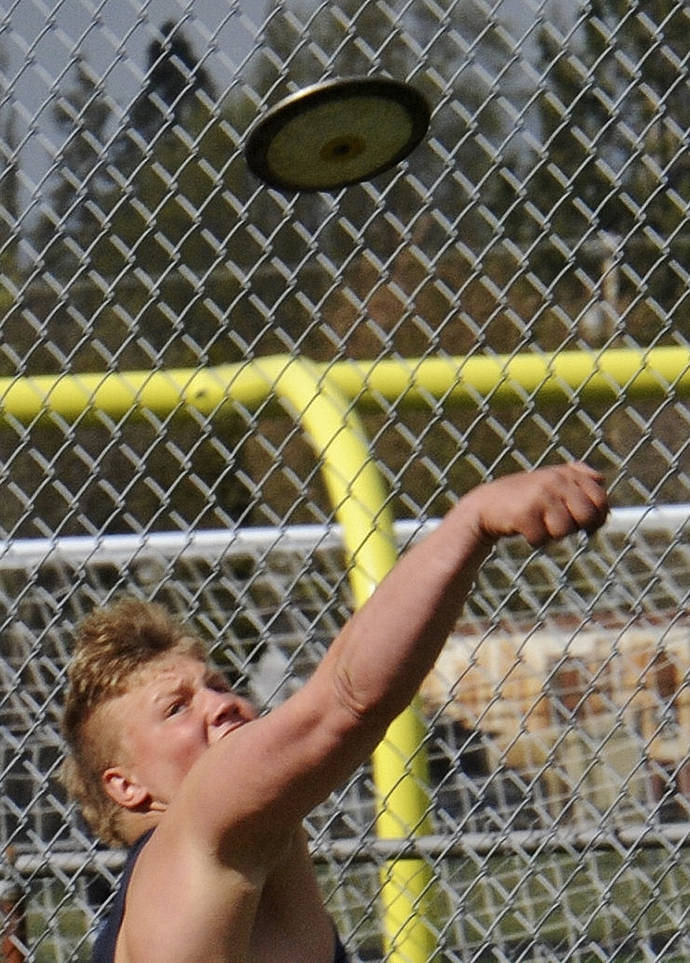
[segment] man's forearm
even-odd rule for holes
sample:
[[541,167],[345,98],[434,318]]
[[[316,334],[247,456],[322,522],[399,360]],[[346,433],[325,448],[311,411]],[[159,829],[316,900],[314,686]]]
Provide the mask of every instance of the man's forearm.
[[460,499],[435,531],[402,558],[361,610],[357,612],[339,635],[320,669],[331,673],[340,698],[346,701],[351,712],[384,727],[408,704],[435,661],[466,600],[480,568],[495,542],[503,536],[522,535],[534,546],[582,530],[593,531],[603,523],[609,508],[599,474],[584,465],[576,463],[507,477],[476,488]]
[[405,554],[367,602],[350,620],[331,647],[327,667],[336,674],[340,692],[354,714],[381,716],[383,727],[410,702],[437,657],[460,614],[482,564],[491,550],[493,542],[483,536],[477,525],[471,502],[462,499],[435,531]]

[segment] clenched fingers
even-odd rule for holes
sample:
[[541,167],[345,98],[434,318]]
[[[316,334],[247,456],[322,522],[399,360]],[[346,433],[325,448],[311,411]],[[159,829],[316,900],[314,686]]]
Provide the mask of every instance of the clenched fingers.
[[590,534],[595,531],[604,523],[609,511],[608,501],[601,475],[585,464],[578,462],[555,468],[543,494],[539,513],[531,522],[530,530],[523,533],[532,546],[538,546],[551,539],[558,539],[582,530]]

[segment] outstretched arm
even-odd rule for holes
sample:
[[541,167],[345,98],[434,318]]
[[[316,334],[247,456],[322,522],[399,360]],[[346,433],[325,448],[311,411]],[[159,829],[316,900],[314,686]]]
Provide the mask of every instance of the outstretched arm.
[[[363,762],[383,736],[390,722],[406,707],[432,667],[465,602],[479,568],[498,538],[522,534],[534,547],[583,529],[591,533],[603,523],[609,508],[599,475],[583,464],[577,463],[510,476],[481,486],[462,497],[433,533],[405,554],[369,600],[343,628],[312,677],[299,692],[267,716],[235,732],[205,763],[214,773],[204,807],[219,832],[230,822],[244,826],[252,845],[269,844],[268,823],[278,834],[300,819]],[[238,784],[237,773],[244,758],[243,777]]]
[[433,533],[405,554],[360,612],[355,613],[333,645],[321,669],[332,674],[334,684],[344,702],[354,714],[365,715],[379,732],[409,703],[436,660],[463,607],[481,565],[496,542],[503,537],[521,535],[534,547],[581,530],[592,532],[604,522],[609,508],[600,475],[581,462],[509,476],[480,486],[462,498]]

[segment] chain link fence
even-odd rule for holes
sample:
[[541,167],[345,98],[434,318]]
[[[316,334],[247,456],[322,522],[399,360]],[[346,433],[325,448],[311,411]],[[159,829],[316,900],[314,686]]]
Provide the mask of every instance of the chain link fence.
[[[351,611],[348,562],[322,471],[324,458],[303,431],[303,411],[273,391],[275,367],[310,358],[325,380],[343,371],[360,381],[346,395],[360,418],[403,548],[474,483],[512,470],[583,457],[604,473],[616,511],[604,532],[536,555],[509,543],[487,563],[467,612],[421,694],[431,788],[430,833],[396,843],[375,838],[376,793],[368,767],[314,814],[307,825],[328,902],[355,961],[396,959],[383,944],[379,883],[392,856],[420,858],[435,881],[428,916],[437,961],[674,961],[690,954],[690,816],[689,425],[690,7],[674,0],[565,2],[344,0],[311,5],[304,0],[6,0],[0,12],[0,463],[2,474],[0,566],[0,838],[3,850],[3,962],[84,960],[122,861],[92,841],[57,784],[61,695],[74,625],[94,605],[124,592],[163,601],[213,643],[216,657],[262,706],[282,698],[307,675]],[[286,195],[259,184],[246,167],[242,149],[254,121],[288,92],[333,77],[381,75],[409,81],[433,108],[429,135],[407,160],[388,174],[333,194]],[[427,362],[442,363],[446,380],[436,389],[423,380]],[[525,357],[545,372],[531,383],[517,373]],[[248,370],[264,383],[254,396],[238,387]],[[146,394],[152,384],[169,386],[172,400]],[[475,364],[491,365],[489,383],[474,378]],[[108,396],[114,377],[126,396],[123,403]],[[633,375],[609,372],[633,358]],[[398,373],[384,385],[375,379],[384,368]],[[192,403],[187,389],[207,377]]]

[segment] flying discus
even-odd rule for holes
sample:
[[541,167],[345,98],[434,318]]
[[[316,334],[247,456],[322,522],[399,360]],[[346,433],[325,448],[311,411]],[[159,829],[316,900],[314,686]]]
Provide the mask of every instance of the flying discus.
[[274,188],[289,191],[331,191],[370,179],[398,164],[420,143],[428,128],[431,110],[425,98],[409,84],[386,78],[364,78],[329,81],[308,87],[284,99],[262,116],[250,134],[245,151],[248,166],[257,177]]

